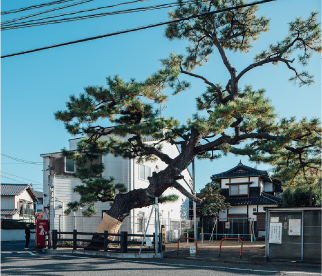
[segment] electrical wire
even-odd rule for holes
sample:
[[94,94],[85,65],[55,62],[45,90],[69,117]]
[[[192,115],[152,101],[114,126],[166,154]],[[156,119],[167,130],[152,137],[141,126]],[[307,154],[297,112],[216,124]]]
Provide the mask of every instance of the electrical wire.
[[26,180],[34,182],[37,182],[32,184],[41,184],[42,185],[42,183],[40,183],[40,182],[28,179],[22,177],[12,174],[1,171],[1,174],[5,174],[16,177]]
[[33,9],[40,8],[47,6],[49,6],[63,3],[68,2],[75,1],[73,0],[58,0],[60,1],[55,1],[41,4],[37,5],[33,5],[31,6],[18,9],[15,9],[7,11],[1,12],[1,15],[11,14],[12,13],[16,13]]
[[141,27],[139,27],[122,31],[111,33],[106,34],[77,40],[63,43],[34,49],[6,55],[1,56],[1,58],[6,58],[21,55],[44,50],[74,44],[98,39],[121,34],[137,31],[141,30],[160,26],[173,23],[189,20],[194,18],[222,12],[240,8],[245,7],[261,4],[274,1],[278,1],[276,0],[264,0],[262,1],[254,2],[252,3],[224,9],[219,10],[205,13],[191,16],[185,18],[158,23],[156,24],[152,24]]
[[2,156],[6,157],[19,162],[30,164],[38,165],[42,165],[44,163],[40,162],[28,161],[16,158],[5,154],[1,153]]
[[12,24],[11,23],[25,19],[47,13],[54,11],[63,9],[71,7],[82,4],[94,1],[95,0],[84,0],[79,2],[71,4],[70,4],[63,6],[52,9],[47,10],[33,14],[26,16],[25,16],[18,18],[13,18],[15,19],[5,21],[1,23],[2,27],[4,25]]
[[12,180],[16,182],[23,183],[21,184],[25,184],[27,183],[14,179],[13,179],[9,177],[5,176],[0,176],[11,180]]
[[[194,0],[179,3],[177,2],[152,6],[123,10],[106,13],[102,13],[82,16],[65,18],[53,20],[49,20],[44,22],[40,22],[42,21],[53,18],[64,16],[65,15],[61,15],[49,16],[49,17],[36,20],[32,20],[16,23],[18,24],[13,24],[1,27],[1,31],[16,29],[32,27],[52,24],[56,24],[81,20],[96,18],[112,15],[125,14],[139,12],[155,10],[175,7],[184,4],[189,4],[195,2]],[[74,14],[82,12],[87,12],[85,11],[74,12],[69,14]],[[137,2],[141,2],[142,0],[131,2],[133,3]],[[68,16],[68,13],[64,14]]]

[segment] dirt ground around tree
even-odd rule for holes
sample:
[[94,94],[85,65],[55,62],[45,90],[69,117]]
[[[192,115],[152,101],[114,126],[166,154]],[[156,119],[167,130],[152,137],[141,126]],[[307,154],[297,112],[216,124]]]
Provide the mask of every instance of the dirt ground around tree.
[[179,245],[179,252],[177,256],[177,243],[166,244],[165,257],[168,258],[198,258],[206,260],[215,260],[223,262],[250,262],[254,263],[259,262],[265,262],[265,241],[256,241],[254,244],[250,241],[243,241],[242,252],[242,257],[240,258],[241,243],[238,243],[238,241],[222,241],[221,253],[219,258],[220,240],[210,241],[198,242],[197,247],[197,257],[190,257],[190,247],[195,245],[191,242],[181,241]]

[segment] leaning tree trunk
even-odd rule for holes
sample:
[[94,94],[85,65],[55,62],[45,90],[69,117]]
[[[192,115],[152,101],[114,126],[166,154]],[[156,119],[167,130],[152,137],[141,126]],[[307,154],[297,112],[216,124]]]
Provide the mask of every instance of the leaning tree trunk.
[[[149,184],[148,188],[142,189],[136,189],[123,194],[118,194],[111,208],[104,216],[97,230],[97,233],[103,233],[107,231],[112,234],[116,234],[121,226],[125,218],[130,215],[131,209],[146,207],[155,203],[155,197],[160,197],[170,186],[175,188],[184,195],[197,202],[200,201],[196,196],[191,194],[177,182],[178,179],[182,179],[181,174],[192,162],[196,156],[195,149],[201,138],[200,134],[195,131],[195,135],[191,138],[189,143],[176,158],[172,159],[168,164],[167,168],[158,173],[153,173],[152,177],[149,177]],[[94,235],[92,240],[101,240],[103,239],[101,235]],[[94,247],[101,246],[101,243],[93,242],[88,247]],[[107,238],[112,241],[114,240],[114,236]]]

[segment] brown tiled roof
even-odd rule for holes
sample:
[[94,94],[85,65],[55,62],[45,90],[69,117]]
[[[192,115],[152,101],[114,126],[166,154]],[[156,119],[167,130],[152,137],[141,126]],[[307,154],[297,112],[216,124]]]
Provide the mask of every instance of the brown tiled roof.
[[17,196],[24,192],[26,190],[28,191],[34,202],[38,202],[38,201],[37,197],[31,187],[27,184],[9,184],[1,183],[0,188],[0,194],[3,196]]
[[18,213],[18,209],[2,209],[0,212],[1,215],[14,215]]

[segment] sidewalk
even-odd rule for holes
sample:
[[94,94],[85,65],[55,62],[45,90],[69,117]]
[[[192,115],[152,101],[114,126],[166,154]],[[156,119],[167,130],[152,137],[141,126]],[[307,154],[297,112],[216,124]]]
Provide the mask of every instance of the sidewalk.
[[206,241],[203,243],[198,242],[197,251],[197,257],[190,257],[190,247],[195,245],[190,241],[188,245],[186,241],[180,242],[179,249],[179,253],[177,256],[177,243],[166,244],[166,251],[164,254],[164,258],[177,258],[181,259],[190,258],[198,259],[221,262],[246,263],[253,262],[260,263],[265,262],[265,250],[264,248],[265,242],[261,241],[254,243],[249,242],[251,241],[243,241],[242,255],[240,259],[240,254],[241,244],[236,241],[223,241],[221,251],[220,258],[219,256],[220,240],[216,240],[214,241]]
[[216,241],[205,241],[203,244],[198,242],[197,255],[196,257],[190,257],[190,246],[194,246],[193,242],[188,243],[184,242],[180,242],[179,248],[179,252],[177,255],[177,243],[166,244],[166,250],[164,253],[164,258],[175,259],[183,259],[205,261],[221,263],[249,264],[252,265],[267,265],[296,266],[321,268],[321,263],[308,263],[289,261],[266,261],[265,252],[265,241],[259,241],[255,243],[248,241],[243,241],[242,255],[240,259],[240,253],[241,243],[237,243],[237,241],[227,241],[222,243],[221,253],[219,258],[220,240]]

